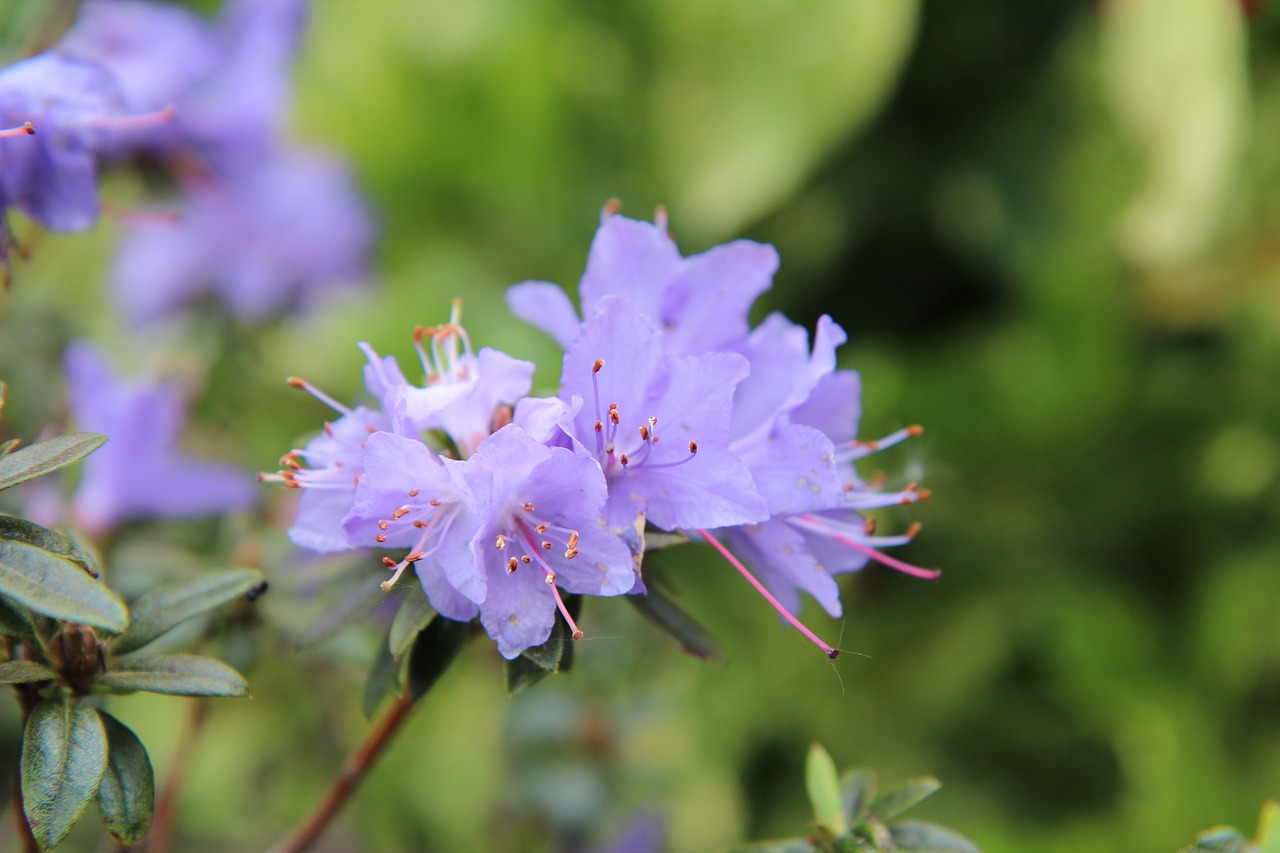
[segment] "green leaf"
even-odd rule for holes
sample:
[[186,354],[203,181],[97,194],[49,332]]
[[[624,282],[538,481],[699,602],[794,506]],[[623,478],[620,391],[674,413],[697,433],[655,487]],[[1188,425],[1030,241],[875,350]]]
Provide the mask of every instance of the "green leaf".
[[109,714],[99,711],[108,744],[107,766],[98,790],[97,804],[107,831],[120,843],[127,846],[141,839],[149,829],[154,811],[154,779],[153,770],[146,748],[132,731]]
[[0,458],[0,491],[36,477],[46,474],[75,462],[94,450],[107,440],[105,436],[94,433],[74,433],[38,442],[10,453]]
[[385,597],[385,593],[376,581],[372,580],[369,572],[361,572],[357,580],[343,584],[342,593],[333,605],[322,612],[298,637],[295,644],[297,648],[305,648],[326,639],[338,630],[372,610],[375,605]]
[[897,853],[980,853],[979,848],[972,842],[953,830],[926,822],[905,822],[891,826],[890,831]]
[[9,516],[0,516],[0,539],[23,542],[53,553],[75,563],[95,579],[100,575],[94,558],[69,536],[23,519]]
[[0,684],[14,684],[35,682],[47,680],[55,680],[59,677],[56,672],[34,661],[24,660],[11,660],[0,665]]
[[132,656],[115,661],[109,670],[95,679],[94,685],[118,692],[143,691],[168,695],[219,696],[238,697],[247,695],[247,683],[241,675],[229,666],[215,659],[191,654],[160,654]]
[[728,849],[725,853],[814,853],[815,847],[804,838],[767,841],[736,846]]
[[209,572],[192,579],[181,580],[161,586],[140,597],[131,607],[131,619],[129,627],[111,646],[116,654],[125,654],[147,645],[185,620],[221,606],[246,594],[263,580],[262,574],[256,570],[240,568]]
[[1199,835],[1195,844],[1182,850],[1181,853],[1248,853],[1250,845],[1248,841],[1237,829],[1228,827],[1218,827],[1204,831]]
[[386,695],[396,688],[399,681],[400,663],[393,655],[390,642],[384,641],[378,645],[365,685],[363,697],[363,711],[366,718],[371,718]]
[[471,635],[471,623],[452,620],[437,615],[424,630],[419,633],[409,654],[407,674],[408,688],[413,702],[419,700],[451,666]]
[[1256,842],[1260,849],[1260,853],[1280,853],[1280,801],[1272,800],[1265,803],[1260,816]]
[[14,438],[0,444],[0,459],[8,455],[21,443],[21,439]]
[[435,612],[418,583],[406,584],[407,593],[392,621],[388,635],[388,648],[396,660],[400,659],[412,646],[417,636],[430,622]]
[[102,723],[96,711],[86,705],[47,700],[36,706],[27,721],[24,734],[21,764],[21,783],[24,811],[34,836],[44,847],[53,847],[62,841],[96,794],[107,763],[107,742]]
[[20,639],[30,638],[36,633],[32,616],[27,610],[4,598],[0,597],[0,635]]
[[916,779],[909,780],[901,786],[884,792],[873,801],[869,809],[870,813],[880,820],[887,823],[938,791],[942,784],[932,777],[921,777]]
[[508,696],[514,696],[520,693],[539,682],[553,671],[543,667],[522,655],[504,662],[504,681]]
[[121,633],[129,623],[125,604],[103,583],[93,578],[80,566],[45,550],[22,542],[0,541],[0,594],[5,596],[37,612],[58,620],[83,623],[114,633]]
[[654,585],[650,584],[646,595],[626,595],[625,599],[651,621],[681,643],[684,651],[702,659],[725,664],[728,658],[707,632],[671,599]]
[[806,763],[806,788],[817,822],[828,829],[835,835],[843,835],[848,827],[841,805],[841,792],[837,769],[829,753],[819,744],[813,743],[810,748]]
[[842,808],[847,824],[851,825],[858,822],[864,817],[868,807],[877,794],[877,780],[875,774],[869,770],[856,769],[846,773],[842,780]]

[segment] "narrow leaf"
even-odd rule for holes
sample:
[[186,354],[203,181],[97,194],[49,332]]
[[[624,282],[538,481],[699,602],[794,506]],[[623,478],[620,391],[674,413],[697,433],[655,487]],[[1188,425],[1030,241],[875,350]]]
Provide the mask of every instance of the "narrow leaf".
[[1257,834],[1256,842],[1260,849],[1260,853],[1280,853],[1280,801],[1270,800],[1265,803],[1261,812]]
[[841,806],[841,792],[837,769],[829,753],[820,744],[812,743],[807,758],[805,771],[807,792],[817,823],[831,831],[834,836],[844,835],[848,828]]
[[0,444],[0,459],[8,455],[21,443],[21,439],[15,438],[6,441]]
[[191,654],[160,654],[129,657],[115,661],[110,670],[95,679],[94,685],[118,692],[143,691],[168,695],[218,696],[238,697],[247,695],[247,683],[241,675],[229,666],[215,659]]
[[366,718],[371,718],[386,695],[395,689],[399,680],[400,664],[393,655],[391,645],[387,640],[378,644],[365,685],[363,697],[363,711]]
[[122,601],[103,583],[89,576],[82,567],[42,549],[22,542],[0,541],[0,594],[37,612],[59,620],[83,623],[117,634],[124,630],[128,622],[127,611]]
[[1206,830],[1201,833],[1194,845],[1183,849],[1182,853],[1251,853],[1249,841],[1237,829],[1229,827],[1219,827]]
[[112,649],[116,654],[124,654],[145,646],[185,620],[214,609],[246,594],[263,580],[262,574],[256,570],[240,568],[205,573],[195,578],[166,584],[143,595],[131,607],[131,621],[125,633],[115,640]]
[[76,543],[70,536],[23,519],[7,516],[0,516],[0,539],[23,542],[50,552],[69,560],[78,565],[94,578],[100,576],[94,557]]
[[921,777],[908,781],[899,787],[886,791],[874,800],[869,809],[870,813],[879,820],[887,823],[938,791],[942,784],[932,777]]
[[388,647],[391,654],[399,660],[412,646],[417,636],[430,622],[435,612],[428,601],[419,584],[414,583],[405,585],[407,591],[405,597],[392,621],[388,635]]
[[725,664],[728,658],[718,645],[702,627],[682,610],[674,601],[654,585],[649,585],[647,595],[625,595],[626,600],[649,619],[680,642],[684,651],[702,659]]
[[891,826],[890,831],[897,853],[980,853],[979,848],[964,836],[950,829],[926,822],[905,822]]
[[410,696],[415,702],[423,696],[449,668],[471,636],[471,623],[459,622],[437,615],[426,628],[420,632],[409,654],[407,677]]
[[50,669],[34,661],[24,660],[11,660],[0,665],[0,684],[13,684],[26,683],[58,679],[57,673]]
[[297,648],[306,648],[329,637],[338,630],[369,612],[385,595],[378,583],[369,579],[369,573],[362,572],[359,581],[345,583],[342,595],[338,597],[335,603],[321,613],[297,638],[296,643]]
[[504,678],[506,690],[509,696],[514,696],[537,683],[550,674],[552,670],[544,668],[522,655],[504,662]]
[[98,790],[97,805],[107,831],[120,843],[127,846],[141,839],[149,829],[154,811],[154,779],[153,770],[146,748],[132,731],[109,714],[99,711],[108,744],[107,765]]
[[851,825],[860,821],[864,818],[869,805],[877,795],[877,782],[874,772],[859,769],[847,772],[842,781],[842,808],[847,824]]
[[74,463],[103,444],[107,440],[105,436],[94,433],[73,433],[42,441],[14,451],[0,458],[0,491]]
[[52,847],[62,841],[96,794],[107,763],[107,741],[101,720],[95,710],[83,704],[46,700],[37,705],[28,719],[24,733],[21,766],[21,783],[24,811],[34,836],[44,847]]
[[546,672],[553,672],[558,671],[566,649],[572,641],[569,636],[567,627],[557,612],[551,632],[547,640],[542,644],[525,649],[517,660],[525,660]]

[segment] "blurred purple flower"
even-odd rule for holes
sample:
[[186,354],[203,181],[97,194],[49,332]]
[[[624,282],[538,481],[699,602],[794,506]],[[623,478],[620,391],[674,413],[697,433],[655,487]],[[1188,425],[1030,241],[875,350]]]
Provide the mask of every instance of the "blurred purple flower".
[[135,219],[124,236],[113,270],[113,286],[128,320],[140,324],[155,320],[181,307],[205,291],[218,294],[236,315],[255,320],[313,301],[324,291],[360,280],[366,274],[365,261],[373,236],[372,216],[356,192],[348,168],[340,161],[318,151],[290,151],[228,181],[212,178],[191,183],[187,207],[178,221]]
[[217,514],[251,506],[256,498],[250,476],[229,466],[196,460],[181,453],[177,448],[185,414],[185,402],[172,385],[122,381],[113,375],[99,352],[87,343],[72,343],[65,353],[72,420],[83,430],[103,433],[110,441],[83,462],[80,482],[71,501],[74,521],[92,533],[102,534],[124,521],[136,519],[174,519]]
[[[638,313],[648,316],[661,327],[669,355],[693,355],[730,348],[748,332],[748,311],[759,294],[770,288],[779,258],[772,246],[741,240],[721,245],[697,255],[683,258],[667,233],[664,213],[654,225],[607,212],[593,240],[579,290],[584,320],[590,320],[608,296],[627,297]],[[551,336],[568,350],[580,328],[571,300],[559,286],[543,282],[527,282],[510,288],[506,299],[513,313]]]
[[582,853],[661,853],[667,849],[667,829],[666,822],[661,815],[653,812],[642,811],[635,814],[631,819],[611,841],[603,846],[589,848]]

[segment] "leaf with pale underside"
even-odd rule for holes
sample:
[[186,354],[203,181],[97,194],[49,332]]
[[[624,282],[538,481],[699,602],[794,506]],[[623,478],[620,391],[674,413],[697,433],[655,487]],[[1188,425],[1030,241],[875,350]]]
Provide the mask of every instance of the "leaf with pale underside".
[[21,518],[0,515],[0,539],[26,543],[58,555],[78,565],[94,578],[100,576],[95,557],[68,535],[39,525]]
[[24,660],[11,660],[0,665],[0,684],[14,684],[29,683],[57,679],[57,673],[45,666],[34,661]]
[[650,584],[646,595],[625,595],[626,600],[646,617],[681,643],[684,651],[701,659],[719,663],[727,663],[727,656],[711,636],[670,598],[654,585]]
[[0,491],[74,463],[96,449],[107,440],[105,436],[95,433],[74,433],[45,440],[14,451],[0,458]]
[[132,692],[141,691],[170,695],[239,697],[247,695],[247,683],[241,675],[228,665],[211,658],[188,654],[159,654],[133,656],[114,661],[109,670],[96,678],[93,685],[115,692]]

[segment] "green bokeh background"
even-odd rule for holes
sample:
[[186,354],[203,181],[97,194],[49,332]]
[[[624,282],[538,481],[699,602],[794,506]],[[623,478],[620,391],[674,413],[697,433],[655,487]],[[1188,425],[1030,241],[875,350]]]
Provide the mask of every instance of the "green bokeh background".
[[[265,470],[328,415],[281,380],[297,373],[346,400],[360,391],[359,339],[411,362],[410,329],[442,320],[457,295],[472,339],[539,362],[538,387],[551,391],[559,378],[555,346],[506,313],[503,289],[526,278],[576,283],[602,203],[615,196],[638,218],[664,203],[686,254],[741,236],[776,244],[783,266],[762,306],[809,325],[828,312],[851,333],[840,363],[863,372],[865,438],[921,422],[925,436],[866,462],[896,482],[920,478],[935,498],[879,519],[883,530],[925,524],[904,557],[945,571],[933,584],[874,567],[844,582],[845,620],[805,609],[814,630],[851,651],[832,665],[788,628],[708,549],[691,545],[662,554],[653,566],[729,652],[724,668],[692,660],[620,602],[587,602],[576,671],[508,701],[496,652],[476,642],[424,703],[325,840],[322,850],[548,850],[609,837],[640,807],[665,814],[672,851],[699,851],[806,830],[803,761],[810,740],[822,742],[841,766],[873,766],[887,781],[930,772],[946,784],[921,815],[963,831],[989,853],[1174,850],[1214,823],[1252,827],[1263,799],[1280,795],[1280,517],[1280,6],[1264,2],[1248,17],[1232,0],[969,0],[759,0],[755,2],[318,0],[296,76],[295,128],[303,138],[345,151],[379,214],[383,233],[371,286],[307,317],[249,330],[204,314],[181,329],[132,334],[121,328],[100,285],[117,226],[108,219],[90,236],[37,235],[0,310],[0,373],[11,386],[3,433],[31,436],[63,411],[57,356],[68,337],[91,336],[129,370],[161,363],[202,383],[190,447]],[[281,528],[291,496],[271,491],[263,529],[239,518],[176,536],[263,561],[274,582],[244,661],[254,699],[216,702],[187,772],[178,850],[262,849],[308,808],[365,731],[360,684],[378,629],[361,624],[300,653],[285,638],[319,606],[298,592],[312,567],[289,555]],[[131,698],[111,702],[168,771],[187,712],[181,699]],[[142,199],[136,180],[118,175],[105,192],[122,205]],[[164,546],[150,541],[116,560],[163,563]],[[68,849],[92,849],[89,830],[73,835]]]

